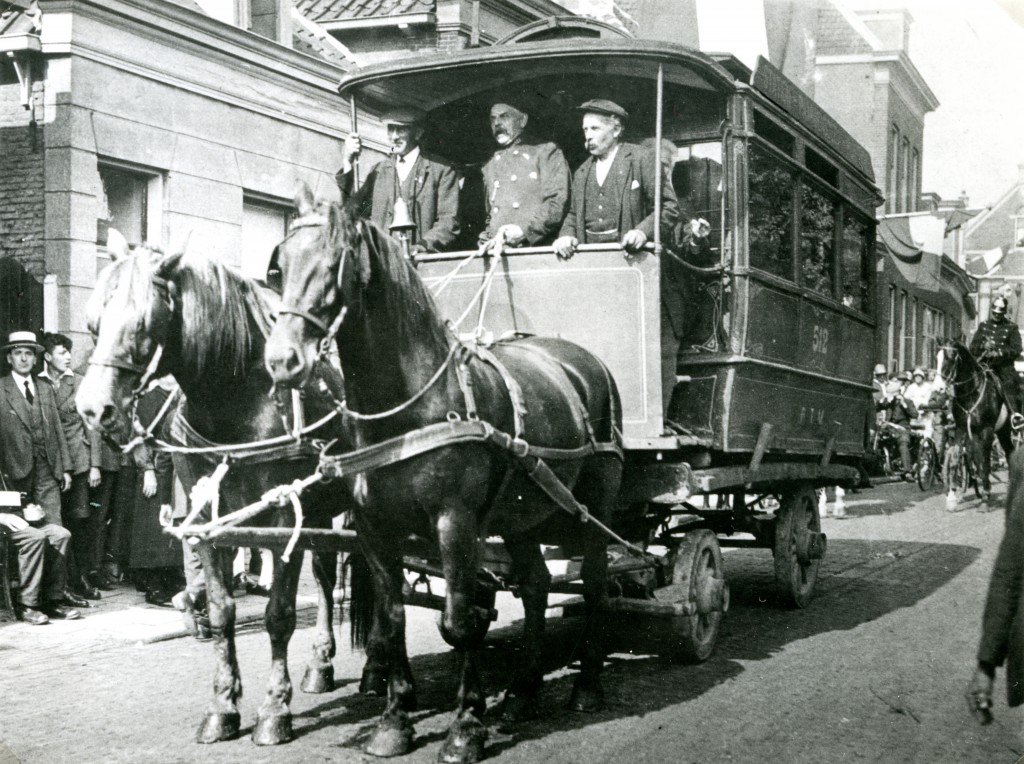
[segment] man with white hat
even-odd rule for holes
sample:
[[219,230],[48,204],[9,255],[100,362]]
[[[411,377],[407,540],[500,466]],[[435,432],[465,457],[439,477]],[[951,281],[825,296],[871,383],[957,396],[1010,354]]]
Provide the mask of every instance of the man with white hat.
[[43,349],[32,331],[11,332],[0,352],[5,353],[12,372],[0,379],[0,466],[7,489],[22,492],[31,504],[42,508],[42,518],[26,517],[29,507],[0,514],[0,522],[8,531],[18,551],[20,582],[18,613],[22,620],[35,625],[44,624],[51,618],[79,618],[81,613],[67,606],[88,607],[88,602],[67,591],[66,563],[71,534],[62,526],[60,493],[71,486],[70,457],[52,388],[49,383],[38,380],[32,373],[36,360]]
[[423,122],[425,115],[420,109],[406,107],[391,110],[382,116],[391,146],[391,156],[375,165],[360,188],[353,193],[354,178],[353,162],[362,151],[361,138],[357,133],[350,134],[346,140],[343,166],[337,177],[339,187],[346,198],[351,198],[360,216],[369,219],[387,233],[394,219],[397,200],[402,199],[416,227],[412,249],[413,253],[442,251],[452,245],[460,232],[459,201],[459,181],[454,168],[443,160],[422,153],[420,142],[424,133]]

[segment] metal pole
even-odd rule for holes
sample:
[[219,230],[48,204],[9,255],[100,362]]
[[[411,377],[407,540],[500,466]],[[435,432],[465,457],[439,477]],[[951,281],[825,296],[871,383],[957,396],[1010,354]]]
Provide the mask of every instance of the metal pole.
[[663,64],[659,63],[656,84],[656,111],[655,134],[655,160],[654,201],[655,206],[654,215],[654,248],[657,255],[661,255],[661,219],[663,171],[661,154],[663,103]]
[[[354,94],[350,96],[350,121],[351,132],[358,133],[358,112]],[[352,161],[353,184],[352,188],[353,192],[358,191],[360,184],[359,161],[358,156]]]

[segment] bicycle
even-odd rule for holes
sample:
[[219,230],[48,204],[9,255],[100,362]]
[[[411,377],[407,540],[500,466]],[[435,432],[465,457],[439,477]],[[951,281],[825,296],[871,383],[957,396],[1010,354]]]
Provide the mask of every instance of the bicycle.
[[[902,425],[886,421],[880,424],[876,433],[875,450],[881,457],[881,465],[885,474],[893,477],[911,473],[921,491],[930,490],[934,484],[939,462],[936,447],[931,435],[931,423],[913,424],[907,428]],[[902,463],[899,447],[898,434],[908,428],[911,438],[910,449],[913,462],[907,469]]]

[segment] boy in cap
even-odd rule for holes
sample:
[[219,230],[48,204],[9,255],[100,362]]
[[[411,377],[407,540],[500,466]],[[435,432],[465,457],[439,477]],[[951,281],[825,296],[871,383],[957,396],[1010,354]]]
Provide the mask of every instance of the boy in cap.
[[412,249],[413,253],[442,251],[454,242],[460,231],[458,177],[452,166],[442,160],[427,155],[421,151],[420,143],[424,130],[422,124],[425,114],[419,109],[408,107],[389,111],[383,117],[392,151],[391,156],[375,165],[360,188],[353,194],[353,161],[361,152],[361,138],[353,132],[346,140],[343,166],[337,177],[339,187],[346,198],[351,198],[359,215],[370,220],[387,232],[394,219],[395,203],[400,196],[405,203],[416,226]]
[[71,535],[62,525],[60,493],[71,486],[70,459],[53,392],[49,383],[40,380],[32,373],[37,357],[43,349],[32,331],[11,332],[0,352],[5,352],[12,371],[0,379],[0,466],[7,489],[21,492],[42,509],[43,518],[30,524],[23,509],[0,513],[0,522],[8,531],[18,551],[20,587],[17,609],[20,619],[35,625],[46,624],[50,618],[80,618],[80,612],[67,606],[87,607],[89,603],[66,590],[66,563]]

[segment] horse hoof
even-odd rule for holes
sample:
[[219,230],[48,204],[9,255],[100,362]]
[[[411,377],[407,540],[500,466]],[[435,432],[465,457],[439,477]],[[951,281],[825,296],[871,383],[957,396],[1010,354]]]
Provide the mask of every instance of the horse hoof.
[[377,725],[363,749],[365,753],[378,757],[392,757],[406,754],[411,750],[413,741],[414,729],[407,716],[404,712],[383,715]]
[[275,745],[288,742],[293,738],[291,713],[257,718],[252,734],[252,741],[258,746]]
[[487,728],[470,712],[465,712],[452,724],[447,738],[438,755],[438,761],[444,764],[473,764],[483,758],[485,744],[488,736]]
[[387,677],[385,673],[366,667],[361,677],[359,688],[359,693],[367,695],[385,697],[387,694]]
[[240,716],[239,712],[227,713],[217,713],[211,712],[206,715],[201,724],[197,733],[196,739],[198,743],[208,744],[233,739],[238,735],[240,724]]
[[578,680],[573,687],[568,706],[570,710],[578,712],[595,712],[605,709],[605,702],[603,690],[600,684],[589,686]]
[[312,694],[317,694],[331,692],[336,688],[334,677],[334,670],[333,666],[329,664],[325,666],[319,666],[307,665],[303,678],[300,684],[301,691]]
[[540,714],[535,695],[519,695],[507,693],[500,706],[500,722],[503,727],[512,726],[520,723],[538,718]]

